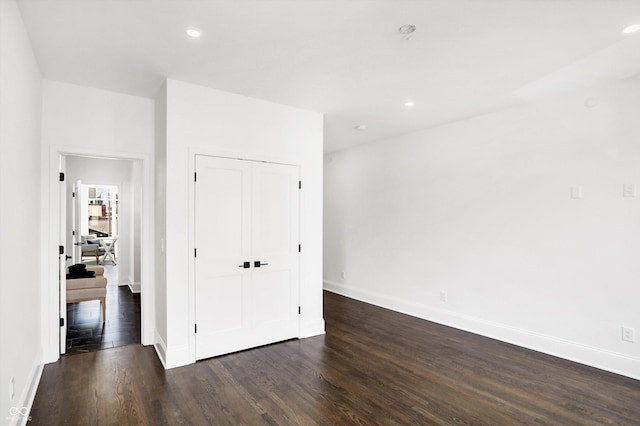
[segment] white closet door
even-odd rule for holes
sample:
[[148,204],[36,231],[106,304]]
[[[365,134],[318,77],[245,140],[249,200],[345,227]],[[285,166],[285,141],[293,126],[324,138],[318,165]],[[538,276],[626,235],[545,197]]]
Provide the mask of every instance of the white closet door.
[[252,299],[251,304],[254,333],[257,333],[258,344],[264,344],[298,336],[299,276],[299,197],[298,180],[299,176],[297,167],[267,163],[254,163],[252,173],[253,186],[251,236],[252,258]]
[[299,207],[297,183],[298,169],[292,166],[201,156],[196,157],[197,180],[195,189],[196,299],[196,358],[201,359],[279,341],[298,336],[298,261]]

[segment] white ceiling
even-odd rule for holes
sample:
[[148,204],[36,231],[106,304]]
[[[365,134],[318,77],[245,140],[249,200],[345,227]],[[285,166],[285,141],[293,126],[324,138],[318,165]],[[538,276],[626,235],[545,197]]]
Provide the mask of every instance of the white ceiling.
[[[628,24],[640,23],[640,0],[300,0],[17,0],[44,78],[152,98],[165,77],[326,113],[325,146],[327,152],[491,111],[562,90],[625,78],[640,74],[640,33],[623,34],[621,30]],[[410,41],[402,38],[397,29],[407,23],[418,27]],[[198,28],[203,35],[194,40],[184,33],[188,27]],[[409,110],[403,105],[409,98],[417,103]],[[353,129],[360,123],[369,127],[364,133]]]

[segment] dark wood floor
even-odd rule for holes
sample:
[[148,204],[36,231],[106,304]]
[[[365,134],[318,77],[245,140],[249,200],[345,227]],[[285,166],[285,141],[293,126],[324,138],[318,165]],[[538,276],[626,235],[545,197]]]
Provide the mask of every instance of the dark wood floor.
[[103,324],[101,306],[98,300],[67,304],[67,355],[88,352],[141,342],[140,335],[140,294],[132,293],[128,286],[118,286],[108,285],[107,290],[106,303],[107,307],[106,320]]
[[32,424],[61,425],[105,424],[284,425],[374,424],[441,425],[455,424],[492,425],[542,424],[555,425],[640,425],[640,381],[627,378],[407,316],[325,292],[326,336],[290,341],[202,361],[193,365],[164,371],[153,348],[133,345],[67,357],[45,367],[32,410]]

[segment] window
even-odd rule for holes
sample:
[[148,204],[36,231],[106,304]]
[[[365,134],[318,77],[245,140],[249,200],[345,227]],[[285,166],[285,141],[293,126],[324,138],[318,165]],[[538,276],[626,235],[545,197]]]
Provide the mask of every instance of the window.
[[86,185],[88,190],[88,234],[100,237],[110,237],[118,235],[118,190],[117,186]]

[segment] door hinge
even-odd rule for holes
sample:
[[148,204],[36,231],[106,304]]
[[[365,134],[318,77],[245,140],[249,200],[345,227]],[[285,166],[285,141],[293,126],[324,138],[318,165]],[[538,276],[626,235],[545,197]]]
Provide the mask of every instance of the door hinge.
[[300,316],[301,312],[301,308],[299,305],[298,309],[298,313]]
[[197,257],[197,250],[198,249],[194,248],[194,258]]
[[59,255],[63,255],[64,253],[64,246],[60,245],[59,248]]
[[298,248],[298,252],[301,252],[301,244],[299,244]]
[[74,192],[72,192],[72,198],[75,198],[76,197],[76,193]]
[[299,189],[301,189],[302,185],[300,180],[299,183]]
[[194,172],[194,182],[198,181],[197,180],[197,172]]
[[72,230],[72,236],[75,236],[75,230]]
[[60,327],[63,327],[64,325],[64,318],[59,318],[59,323]]
[[195,324],[194,327],[194,331],[197,335],[197,324]]
[[65,174],[62,172],[60,172],[59,175],[59,181],[62,182],[65,180]]

